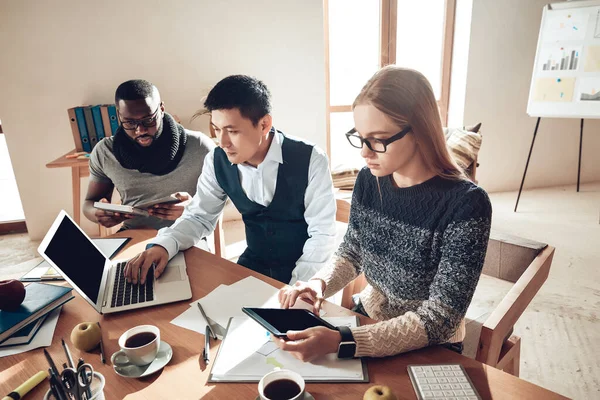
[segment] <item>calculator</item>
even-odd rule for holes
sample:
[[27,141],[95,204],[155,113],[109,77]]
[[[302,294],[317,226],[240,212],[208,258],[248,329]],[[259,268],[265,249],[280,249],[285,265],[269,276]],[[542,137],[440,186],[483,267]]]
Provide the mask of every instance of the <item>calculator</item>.
[[468,376],[463,366],[459,364],[430,364],[426,365],[409,365],[407,369],[418,399],[421,400],[459,400],[482,400]]

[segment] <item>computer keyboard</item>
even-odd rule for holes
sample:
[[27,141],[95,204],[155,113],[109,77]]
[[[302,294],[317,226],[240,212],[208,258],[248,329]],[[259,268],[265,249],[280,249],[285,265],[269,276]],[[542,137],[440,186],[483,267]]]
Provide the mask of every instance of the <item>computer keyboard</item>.
[[482,400],[472,383],[462,365],[458,364],[441,364],[437,365],[431,364],[429,365],[408,365],[408,372],[416,393],[419,400],[434,400],[441,399],[448,400],[452,399],[469,400]]
[[145,284],[132,284],[125,279],[123,272],[126,265],[126,262],[117,263],[115,277],[113,284],[113,292],[111,302],[111,307],[118,307],[152,301],[154,298],[153,292],[154,284],[154,268],[150,268],[148,271]]

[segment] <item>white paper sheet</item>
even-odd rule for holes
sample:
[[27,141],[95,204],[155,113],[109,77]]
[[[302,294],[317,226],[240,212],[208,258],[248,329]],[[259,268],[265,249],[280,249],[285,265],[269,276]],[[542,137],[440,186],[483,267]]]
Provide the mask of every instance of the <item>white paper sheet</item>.
[[205,297],[193,303],[191,307],[198,307],[194,304],[199,301],[207,316],[223,327],[227,327],[228,323],[230,317],[243,316],[245,315],[240,308],[245,307],[280,308],[277,296],[278,289],[254,277],[248,277],[228,286],[222,285],[218,287]]
[[41,347],[46,347],[51,345],[54,333],[62,306],[50,312],[50,313],[41,327],[33,339],[29,344],[17,346],[13,346],[4,348],[0,348],[0,358],[3,357],[18,354]]
[[[200,302],[207,316],[224,330],[227,326],[231,317],[242,317],[246,315],[240,309],[245,307],[281,308],[277,297],[278,289],[254,277],[249,277],[230,285],[220,285],[205,297],[190,303],[190,308],[171,321],[171,323],[180,327],[204,334],[207,324],[196,304]],[[293,308],[306,309],[312,311],[312,306],[299,298]],[[217,334],[218,339],[222,339],[222,335]],[[325,311],[321,311],[321,316],[325,315]]]
[[[194,305],[187,310],[171,321],[171,323],[177,326],[194,331],[205,335],[207,323],[197,307],[194,302]],[[213,323],[213,327],[216,331],[217,338],[222,341],[223,337],[219,332],[225,329],[214,325]]]

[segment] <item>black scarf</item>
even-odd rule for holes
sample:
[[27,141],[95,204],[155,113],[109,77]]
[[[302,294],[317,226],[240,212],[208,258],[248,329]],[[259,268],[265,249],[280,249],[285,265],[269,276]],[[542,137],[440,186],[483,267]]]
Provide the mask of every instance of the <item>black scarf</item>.
[[183,156],[187,140],[187,135],[183,127],[174,120],[168,113],[164,113],[162,124],[162,132],[158,131],[150,147],[143,147],[138,144],[127,135],[122,126],[119,127],[114,136],[113,149],[116,158],[123,167],[127,169],[135,169],[143,173],[150,173],[156,175],[164,175],[169,173],[175,169]]

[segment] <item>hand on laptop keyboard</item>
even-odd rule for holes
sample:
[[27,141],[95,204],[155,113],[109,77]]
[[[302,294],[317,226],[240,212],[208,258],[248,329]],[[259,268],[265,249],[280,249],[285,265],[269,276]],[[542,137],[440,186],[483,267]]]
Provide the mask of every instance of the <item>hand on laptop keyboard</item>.
[[166,266],[169,260],[168,253],[163,247],[156,245],[139,254],[128,261],[124,271],[124,276],[128,282],[135,284],[139,281],[141,284],[145,284],[148,272],[154,264],[154,277],[159,278]]

